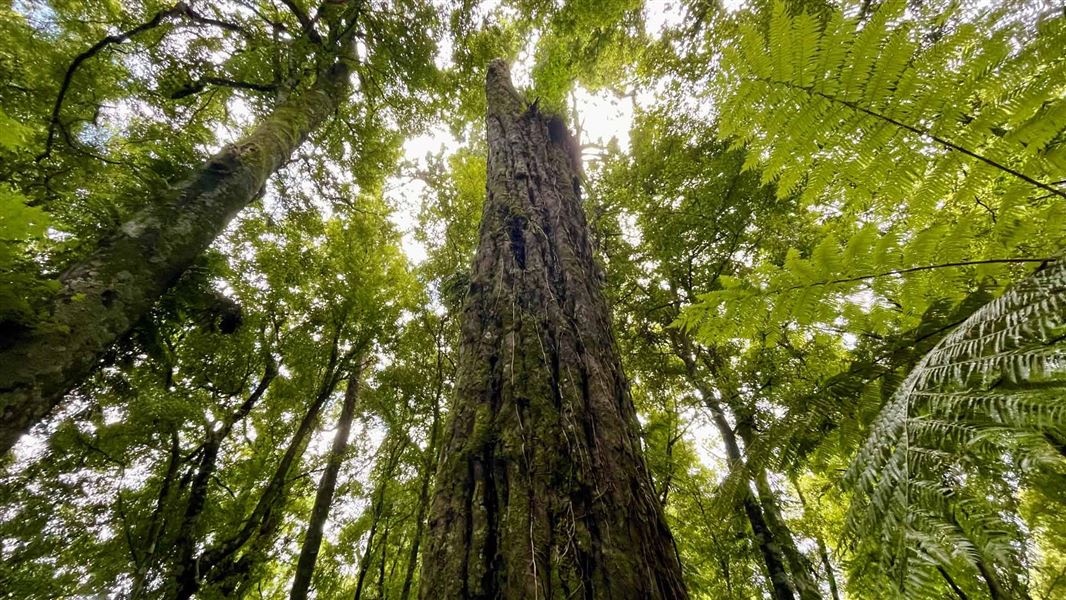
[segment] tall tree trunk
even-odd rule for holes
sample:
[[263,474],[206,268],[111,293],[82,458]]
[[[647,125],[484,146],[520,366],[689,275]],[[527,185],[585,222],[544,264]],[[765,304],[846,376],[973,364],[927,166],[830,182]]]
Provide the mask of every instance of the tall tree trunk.
[[956,595],[961,600],[969,600],[968,596],[957,584],[943,567],[938,565],[937,569],[949,587]]
[[235,424],[247,416],[267,390],[277,373],[276,366],[271,359],[267,365],[264,375],[257,387],[242,404],[224,419],[222,427],[207,432],[205,441],[200,451],[200,458],[191,486],[178,536],[174,543],[175,553],[175,580],[177,587],[176,593],[180,598],[184,590],[189,588],[198,580],[200,565],[195,554],[197,542],[200,538],[200,517],[206,505],[210,478],[215,472],[218,454],[222,444],[228,436]]
[[514,92],[506,65],[498,60],[488,66],[487,91],[488,184],[477,254],[462,316],[457,398],[452,410],[432,505],[420,597],[425,598],[686,598],[676,550],[643,459],[635,413],[612,336],[600,270],[595,262],[579,195],[579,153],[561,119],[542,115]]
[[[810,562],[798,549],[792,532],[783,518],[777,496],[769,483],[766,470],[760,465],[753,465],[749,461],[746,469],[755,485],[758,501],[762,509],[768,527],[779,546],[787,562],[794,590],[802,600],[821,600],[821,594],[815,580]],[[737,418],[737,432],[747,448],[753,448],[753,417],[750,408],[739,406],[731,406]],[[736,398],[739,405],[741,394],[734,390],[730,390],[730,398]],[[705,364],[712,361],[704,360]]]
[[388,548],[391,520],[386,517],[385,527],[383,533],[381,544],[381,559],[379,565],[379,570],[377,584],[377,599],[382,600],[385,598],[385,590],[386,570],[388,558]]
[[319,483],[310,517],[308,529],[303,542],[290,597],[294,600],[303,600],[307,597],[323,534],[323,529],[329,513],[336,487],[338,474],[348,447],[348,440],[358,398],[363,366],[357,362],[352,373],[350,373],[340,416],[325,470]]
[[268,179],[319,125],[332,114],[348,92],[351,69],[348,59],[343,57],[321,72],[311,87],[281,103],[242,140],[229,145],[207,161],[174,191],[163,191],[84,259],[61,276],[61,285],[45,325],[0,345],[0,455],[5,454],[28,428],[41,420],[59,403],[65,393],[90,374],[110,346],[130,329],[224,229],[230,220],[256,197]]

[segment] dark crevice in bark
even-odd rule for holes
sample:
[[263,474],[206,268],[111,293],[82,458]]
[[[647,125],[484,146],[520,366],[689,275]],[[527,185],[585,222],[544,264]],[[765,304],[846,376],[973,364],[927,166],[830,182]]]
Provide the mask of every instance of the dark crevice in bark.
[[509,234],[511,245],[511,251],[516,263],[520,269],[525,269],[526,264],[525,251],[524,228],[524,219],[519,216],[512,216],[510,220],[509,229]]

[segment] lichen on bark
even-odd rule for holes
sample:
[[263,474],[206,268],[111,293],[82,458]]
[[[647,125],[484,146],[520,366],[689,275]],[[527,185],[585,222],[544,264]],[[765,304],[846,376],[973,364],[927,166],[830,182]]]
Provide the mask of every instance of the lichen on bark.
[[463,310],[458,380],[432,506],[422,578],[421,598],[686,598],[680,564],[642,455],[636,416],[612,336],[609,316],[579,194],[578,171],[569,134],[551,117],[526,104],[512,86],[506,64],[494,60],[487,73],[488,182],[477,254]]

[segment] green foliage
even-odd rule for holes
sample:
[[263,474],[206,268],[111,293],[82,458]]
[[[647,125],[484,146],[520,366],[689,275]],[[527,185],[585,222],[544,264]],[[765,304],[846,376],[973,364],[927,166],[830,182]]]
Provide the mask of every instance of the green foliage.
[[1034,23],[1020,22],[1009,6],[964,21],[961,5],[922,8],[917,14],[906,12],[906,1],[883,3],[869,18],[834,10],[824,25],[810,14],[791,15],[777,3],[765,34],[750,20],[739,19],[735,42],[724,47],[717,101],[722,115],[719,134],[749,148],[751,167],[760,166],[765,181],[774,181],[782,197],[802,186],[807,204],[850,194],[864,200],[864,210],[928,217],[941,201],[957,203],[987,200],[993,208],[1029,196],[1052,194],[1059,202],[1066,197],[1053,187],[1066,169],[1059,143],[1066,122],[1061,53],[1066,34],[1063,22],[1049,13],[1037,15]]
[[1066,426],[1066,407],[1062,402],[1062,388],[1066,379],[1062,364],[1066,298],[1062,294],[1066,271],[1063,260],[1055,260],[973,314],[928,352],[906,377],[870,429],[869,436],[850,467],[846,481],[857,490],[847,529],[868,550],[867,539],[880,539],[878,565],[905,598],[928,593],[937,565],[992,563],[1011,574],[1020,572],[1017,526],[1005,519],[1000,508],[974,492],[982,487],[978,480],[1017,469],[1026,474],[1042,463],[1060,462],[1063,456],[1048,444]]
[[[352,597],[363,570],[362,598],[416,596],[428,505],[457,361],[458,322],[477,242],[485,196],[483,67],[497,55],[525,62],[538,104],[564,113],[575,86],[623,94],[634,110],[629,145],[585,146],[584,206],[605,276],[616,338],[640,421],[646,458],[694,598],[762,599],[770,590],[764,554],[743,501],[755,498],[763,515],[780,511],[779,547],[793,543],[824,598],[834,583],[841,598],[1056,598],[1066,589],[1064,347],[1066,123],[1066,23],[1059,7],[1033,0],[997,3],[888,1],[682,2],[659,36],[652,25],[669,6],[640,1],[373,2],[361,5],[353,92],[193,266],[54,415],[34,429],[0,471],[0,597],[173,596],[183,538],[200,553],[253,523],[255,531],[200,590],[200,597],[287,597],[348,378],[363,364],[363,387],[313,580],[317,598]],[[108,35],[134,28],[174,5],[157,2],[19,2],[0,8],[0,342],[41,325],[58,278],[161,190],[174,189],[197,165],[311,81],[334,58],[304,28],[329,41],[342,2],[189,2],[211,25],[172,17],[82,61],[54,121],[55,98],[74,59]],[[185,523],[206,448],[217,435],[218,447],[197,520]],[[410,157],[411,136],[448,131],[454,136],[442,153]],[[295,438],[299,423],[320,393],[325,401],[306,439]],[[296,458],[277,490],[269,485],[291,444]],[[414,240],[427,257],[415,266],[403,252]],[[741,460],[728,458],[727,436],[735,438]],[[265,380],[265,393],[240,412]]]

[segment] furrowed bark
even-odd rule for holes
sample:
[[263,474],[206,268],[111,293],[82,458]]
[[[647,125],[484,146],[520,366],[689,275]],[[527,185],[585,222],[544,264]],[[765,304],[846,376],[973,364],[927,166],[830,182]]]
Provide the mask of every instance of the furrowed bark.
[[362,367],[357,363],[349,377],[341,413],[325,470],[319,483],[314,502],[307,532],[304,539],[290,596],[294,600],[303,600],[307,597],[323,534],[323,529],[329,513],[336,488],[338,474],[347,450],[351,426],[359,393]]
[[345,58],[323,71],[310,88],[278,105],[245,138],[220,150],[175,191],[163,191],[109,238],[105,239],[93,253],[60,277],[60,290],[43,325],[25,335],[0,342],[0,452],[4,455],[27,429],[44,418],[60,401],[65,393],[85,379],[94,369],[107,349],[133,326],[224,229],[231,219],[257,195],[268,179],[336,108],[348,92],[351,68]]
[[450,415],[431,511],[421,582],[421,598],[497,598],[674,599],[687,597],[676,551],[642,455],[635,412],[610,329],[609,313],[602,292],[602,274],[595,261],[580,197],[578,166],[574,144],[561,119],[544,116],[517,96],[503,61],[494,61],[488,68],[487,97],[488,181],[479,244],[462,318],[457,397]]

